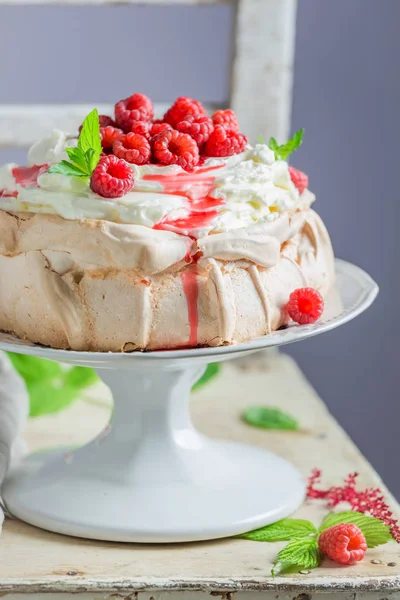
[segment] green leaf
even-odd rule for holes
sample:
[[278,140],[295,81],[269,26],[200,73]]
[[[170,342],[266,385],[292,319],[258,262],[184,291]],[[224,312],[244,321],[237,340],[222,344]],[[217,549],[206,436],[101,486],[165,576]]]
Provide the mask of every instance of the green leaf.
[[317,535],[317,530],[311,521],[300,519],[289,519],[283,519],[273,524],[243,534],[238,537],[255,541],[264,542],[269,542],[286,541],[290,540],[294,537],[307,537],[311,534]]
[[258,140],[260,144],[265,144],[265,142],[263,137],[261,134],[258,136]]
[[273,137],[271,137],[268,144],[269,148],[275,152],[278,150],[279,146],[275,138]]
[[92,171],[97,164],[102,150],[100,135],[100,130],[99,117],[97,109],[93,109],[86,117],[83,122],[78,142],[78,147],[87,157],[87,153],[90,149],[93,153],[90,163],[94,165]]
[[196,390],[201,387],[207,383],[219,373],[220,369],[220,365],[217,363],[212,363],[208,364],[206,369],[204,373],[197,382],[193,385],[192,390]]
[[85,159],[89,173],[91,174],[97,165],[97,164],[99,160],[99,155],[91,148],[89,148],[85,153]]
[[9,353],[13,366],[24,379],[30,397],[30,416],[37,416],[56,412],[66,407],[79,396],[80,390],[92,384],[97,380],[97,376],[92,369],[81,367],[66,368],[58,363],[30,356]]
[[30,416],[35,417],[45,414],[49,414],[57,412],[65,408],[75,400],[78,394],[78,390],[72,386],[65,385],[63,378],[49,380],[28,382],[27,387],[30,399]]
[[389,527],[383,523],[380,519],[354,511],[344,511],[346,512],[334,513],[329,513],[323,522],[320,528],[320,533],[331,527],[341,523],[354,524],[361,530],[366,540],[368,548],[373,548],[393,540]]
[[91,172],[89,171],[87,161],[85,155],[80,148],[74,148],[66,148],[66,152],[68,156],[74,164],[76,166],[81,170],[82,170],[85,175],[89,176]]
[[295,566],[299,569],[311,569],[317,567],[321,561],[321,555],[318,548],[318,542],[316,537],[303,537],[299,538],[295,538],[278,553],[276,562],[271,572],[273,576],[282,571]]
[[77,366],[72,368],[66,373],[65,377],[65,381],[67,385],[72,386],[78,389],[81,389],[93,384],[99,380],[94,370],[90,368]]
[[55,362],[30,356],[10,352],[8,355],[14,367],[25,381],[31,381],[49,379],[60,376],[62,373],[62,368],[60,364]]
[[69,176],[80,177],[88,177],[88,174],[84,172],[77,166],[67,161],[63,160],[61,162],[54,164],[49,168],[48,172],[58,174]]
[[289,430],[294,430],[298,429],[299,425],[297,420],[291,416],[277,408],[258,406],[254,406],[249,408],[243,413],[242,417],[245,422],[253,426],[266,429]]
[[66,153],[72,162],[64,160],[51,166],[47,172],[54,173],[70,176],[85,178],[90,177],[100,158],[102,150],[100,134],[100,130],[99,117],[97,109],[93,109],[86,117],[82,125],[82,128],[79,136],[77,148],[66,148]]
[[300,130],[296,132],[292,138],[282,145],[278,145],[277,141],[272,137],[270,138],[269,145],[270,149],[274,151],[276,160],[286,160],[291,153],[301,146],[303,139],[304,129],[300,129]]

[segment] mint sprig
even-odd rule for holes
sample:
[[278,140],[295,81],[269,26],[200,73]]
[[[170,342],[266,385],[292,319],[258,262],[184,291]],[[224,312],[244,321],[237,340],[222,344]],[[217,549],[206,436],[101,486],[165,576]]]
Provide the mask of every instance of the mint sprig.
[[292,138],[288,140],[285,144],[279,145],[275,138],[271,137],[268,144],[269,148],[274,152],[276,160],[286,160],[290,154],[300,147],[303,142],[304,129],[300,129],[300,130],[296,132]]
[[368,548],[373,548],[393,540],[389,527],[379,519],[354,511],[346,511],[338,513],[330,513],[326,517],[318,530],[311,521],[300,519],[285,519],[259,529],[243,534],[237,537],[262,542],[271,542],[290,541],[278,554],[271,572],[273,576],[288,569],[311,569],[316,567],[320,564],[322,557],[318,547],[318,538],[321,533],[329,528],[342,523],[354,524],[361,530],[365,538]]
[[242,415],[243,420],[250,425],[261,428],[279,430],[296,430],[299,426],[298,421],[293,417],[277,408],[262,406],[254,406],[248,408]]
[[100,134],[100,130],[99,117],[97,109],[93,109],[86,117],[83,122],[78,141],[78,146],[73,148],[65,148],[70,161],[63,160],[51,166],[47,172],[53,173],[82,178],[89,178],[99,161],[102,150]]

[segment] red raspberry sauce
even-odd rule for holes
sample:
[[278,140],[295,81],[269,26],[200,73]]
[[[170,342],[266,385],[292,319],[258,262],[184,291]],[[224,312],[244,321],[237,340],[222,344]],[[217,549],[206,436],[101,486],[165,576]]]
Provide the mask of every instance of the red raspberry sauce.
[[189,328],[190,332],[188,343],[190,347],[196,346],[198,342],[198,309],[197,305],[199,289],[197,279],[197,273],[194,267],[190,267],[182,270],[181,275],[182,286],[186,297],[188,309]]
[[40,166],[24,167],[16,167],[12,169],[12,174],[17,184],[23,187],[37,187],[37,180],[38,176],[44,173],[48,170],[48,165],[38,165]]
[[[192,173],[184,173],[169,175],[148,174],[143,176],[143,180],[159,182],[163,187],[163,193],[181,195],[187,198],[188,208],[188,215],[182,218],[173,220],[166,218],[152,227],[157,230],[167,230],[193,238],[192,232],[197,229],[201,229],[214,220],[218,213],[218,207],[225,203],[224,199],[208,196],[214,185],[215,177],[213,172],[219,169],[224,165],[209,167],[199,167]],[[190,267],[182,270],[181,276],[182,286],[187,302],[190,333],[187,346],[192,347],[198,345],[198,298],[199,292],[197,274],[195,267]],[[185,259],[187,263],[196,263],[201,256],[201,252],[192,257],[189,249]]]

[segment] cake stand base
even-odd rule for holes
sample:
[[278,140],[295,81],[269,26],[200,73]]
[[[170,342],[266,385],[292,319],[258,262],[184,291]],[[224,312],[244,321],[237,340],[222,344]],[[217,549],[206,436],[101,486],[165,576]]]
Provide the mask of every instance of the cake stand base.
[[93,442],[78,450],[34,453],[10,474],[2,490],[5,503],[13,515],[29,523],[55,532],[87,538],[128,542],[148,542],[152,543],[194,541],[231,536],[277,521],[295,511],[304,498],[304,483],[298,471],[284,460],[261,449],[236,443],[210,440],[193,429],[188,413],[188,398],[191,386],[201,374],[203,368],[191,367],[153,372],[132,364],[131,370],[99,370],[98,372],[114,393],[115,409],[111,423]]
[[[172,350],[143,353],[112,353],[65,351],[42,347],[5,334],[0,334],[0,349],[96,368],[99,375],[112,390],[115,408],[111,422],[96,439],[84,447],[76,450],[34,454],[10,472],[1,491],[9,513],[29,523],[55,532],[103,540],[158,543],[202,540],[230,536],[254,529],[286,517],[300,505],[306,488],[297,470],[284,460],[261,449],[224,441],[209,440],[192,427],[188,412],[190,389],[208,362],[226,360],[262,349],[298,341],[326,332],[346,323],[368,308],[378,293],[378,286],[366,273],[354,265],[336,260],[336,286],[326,299],[324,313],[320,321],[312,325],[295,326],[234,346]],[[265,404],[277,405],[279,399],[265,399]]]

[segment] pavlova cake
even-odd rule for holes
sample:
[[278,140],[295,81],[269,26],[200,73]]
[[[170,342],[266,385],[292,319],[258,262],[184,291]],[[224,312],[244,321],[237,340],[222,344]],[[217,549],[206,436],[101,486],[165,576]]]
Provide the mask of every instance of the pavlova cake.
[[315,198],[308,188],[308,177],[284,161],[302,142],[302,130],[282,146],[273,139],[250,147],[232,110],[218,111],[209,117],[199,102],[186,97],[178,98],[161,120],[154,120],[152,101],[140,93],[116,103],[114,120],[92,110],[75,136],[56,131],[30,148],[28,168],[10,164],[0,167],[0,328],[21,338],[57,348],[98,351],[125,351],[233,344],[267,334],[295,320],[300,323],[314,322],[321,314],[323,299],[334,279],[333,252],[326,228],[311,206]]

